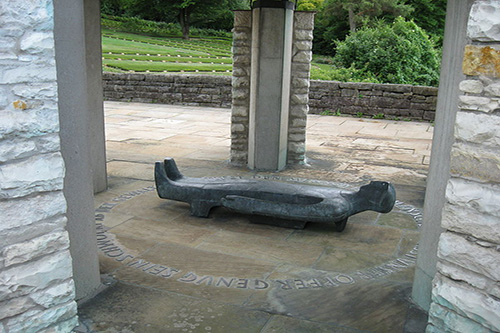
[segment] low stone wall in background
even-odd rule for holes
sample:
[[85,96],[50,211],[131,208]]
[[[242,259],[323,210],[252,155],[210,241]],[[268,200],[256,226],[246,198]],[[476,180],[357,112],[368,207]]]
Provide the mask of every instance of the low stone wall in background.
[[[343,114],[370,116],[384,114],[387,119],[405,119],[430,121],[434,120],[437,97],[437,88],[432,87],[390,84],[356,83],[327,81],[311,81],[309,92],[309,113],[329,112],[334,113],[338,111]],[[222,76],[158,74],[144,73],[103,73],[104,96],[106,100],[202,106],[230,108],[232,100],[231,91],[231,77]]]
[[138,102],[201,106],[230,108],[232,99],[231,94],[231,77],[227,76],[187,75],[170,75],[138,73],[103,73],[103,88],[105,100]]

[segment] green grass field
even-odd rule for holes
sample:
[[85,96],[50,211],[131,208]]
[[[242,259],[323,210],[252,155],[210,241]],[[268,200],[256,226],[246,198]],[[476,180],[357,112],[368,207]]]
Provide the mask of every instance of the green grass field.
[[[185,40],[179,37],[157,37],[125,32],[119,32],[108,29],[102,29],[102,46],[103,70],[113,72],[153,72],[176,73],[191,73],[202,74],[231,75],[232,69],[231,39],[220,37],[204,37]],[[331,80],[334,69],[331,65],[318,62],[313,58],[311,73],[311,79]]]
[[103,69],[106,71],[121,72],[169,72],[230,74],[232,69],[231,46],[231,40],[226,38],[214,37],[193,38],[187,41],[176,37],[155,37],[129,33],[119,32],[103,29],[102,44]]

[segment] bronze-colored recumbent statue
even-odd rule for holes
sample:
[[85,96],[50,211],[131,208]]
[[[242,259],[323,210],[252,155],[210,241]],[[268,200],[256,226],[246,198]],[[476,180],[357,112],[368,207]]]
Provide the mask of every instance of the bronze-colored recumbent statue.
[[305,222],[335,223],[337,231],[343,231],[349,216],[369,210],[385,213],[391,212],[395,202],[395,189],[389,182],[373,181],[367,185],[363,186],[356,192],[330,187],[288,183],[262,180],[244,179],[227,177],[217,178],[196,178],[184,177],[179,171],[173,158],[167,158],[163,163],[155,162],[155,179],[157,191],[160,198],[175,200],[189,203],[191,215],[199,217],[208,217],[212,207],[220,206],[242,213],[260,215]]

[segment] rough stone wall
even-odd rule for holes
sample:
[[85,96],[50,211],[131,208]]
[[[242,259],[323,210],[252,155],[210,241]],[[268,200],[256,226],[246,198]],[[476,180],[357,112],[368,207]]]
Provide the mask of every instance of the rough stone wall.
[[395,118],[417,120],[425,120],[429,121],[434,120],[437,100],[438,89],[434,87],[388,84],[359,83],[326,81],[311,81],[311,85],[309,97],[309,106],[312,113],[318,114],[327,111],[334,112],[338,111],[343,114],[371,116],[383,114],[389,119]]
[[469,19],[468,28],[469,45],[465,49],[463,65],[463,73],[467,75],[466,79],[460,83],[459,109],[455,127],[455,140],[451,154],[451,177],[448,183],[446,195],[447,202],[444,207],[442,225],[445,230],[441,235],[439,240],[437,273],[433,283],[432,300],[429,316],[428,332],[483,332],[500,331],[500,154],[500,0],[481,0],[474,2]]
[[251,11],[235,11],[233,35],[233,65],[232,88],[231,146],[230,159],[232,163],[240,165],[246,165],[248,158],[250,97],[251,51],[252,29],[252,18]]
[[103,73],[103,81],[104,99],[110,100],[172,104],[190,105],[216,107],[231,107],[231,79],[227,77],[196,75],[169,75],[136,73],[132,74],[124,73]]
[[290,97],[290,106],[288,136],[288,148],[287,159],[289,164],[296,164],[304,161],[305,157],[306,126],[309,107],[310,71],[312,56],[312,46],[314,23],[314,13],[308,12],[294,12],[294,32],[292,50],[292,63]]
[[0,332],[34,332],[42,331],[69,332],[77,324],[75,296],[68,236],[66,229],[66,202],[62,192],[64,172],[64,163],[60,152],[56,73],[53,32],[53,9],[51,0],[31,1],[2,0],[0,6],[0,106]]
[[[159,74],[133,73],[104,73],[104,97],[109,100],[189,105],[232,108],[233,116],[233,123],[244,125],[237,127],[245,134],[244,126],[248,121],[250,75],[249,70],[250,56],[246,53],[249,48],[250,28],[246,31],[240,26],[235,31],[233,46],[234,58],[232,79],[222,76]],[[292,77],[292,94],[290,120],[290,129],[299,126],[307,113],[317,114],[329,111],[334,112],[338,110],[343,114],[357,115],[359,111],[366,116],[384,114],[388,118],[408,118],[414,120],[434,120],[437,96],[437,88],[433,87],[389,84],[361,83],[311,80],[308,84],[306,79],[309,75],[309,64],[296,61],[292,64],[294,71]],[[299,45],[308,43],[308,39],[294,43]],[[301,59],[302,55],[293,59]],[[306,34],[301,38],[308,38]],[[304,93],[308,89],[308,96]]]

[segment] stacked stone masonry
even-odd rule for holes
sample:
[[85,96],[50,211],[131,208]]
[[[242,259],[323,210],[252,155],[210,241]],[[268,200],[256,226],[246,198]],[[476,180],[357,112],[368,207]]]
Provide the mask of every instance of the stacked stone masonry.
[[[250,57],[243,54],[249,47],[247,41],[252,31],[243,32],[241,28],[235,31],[233,42],[234,59],[232,80],[227,77],[220,76],[137,73],[104,73],[104,96],[107,100],[173,104],[230,108],[232,102],[233,114],[237,123],[244,124],[248,119],[248,107],[250,72],[244,66],[250,63]],[[389,84],[382,84],[324,81],[311,80],[308,85],[307,81],[309,65],[305,63],[294,63],[293,88],[295,93],[291,110],[291,118],[297,119],[304,118],[304,114],[311,113],[316,114],[340,111],[340,113],[355,116],[361,113],[365,116],[384,114],[388,120],[394,118],[422,121],[434,121],[437,97],[437,88],[433,87]],[[306,89],[310,90],[307,96],[303,93]]]
[[0,113],[0,285],[0,332],[36,332],[41,331],[70,332],[77,323],[74,284],[72,278],[72,261],[69,251],[69,240],[66,228],[66,203],[62,190],[65,171],[62,157],[60,152],[56,73],[54,49],[52,0],[32,2],[5,0],[0,3]]
[[229,87],[232,91],[231,149],[230,156],[232,164],[244,165],[248,159],[249,125],[250,99],[250,76],[252,28],[252,18],[248,11],[236,11],[234,19],[233,40],[233,66],[232,87]]
[[446,197],[447,201],[443,213],[442,225],[445,229],[440,238],[438,253],[438,272],[434,280],[431,309],[429,315],[428,332],[500,332],[500,154],[500,1],[482,0],[473,3],[468,25],[468,33],[469,43],[464,50],[463,71],[467,78],[459,84],[460,92],[455,130],[455,140],[451,154],[451,177],[448,183]]

